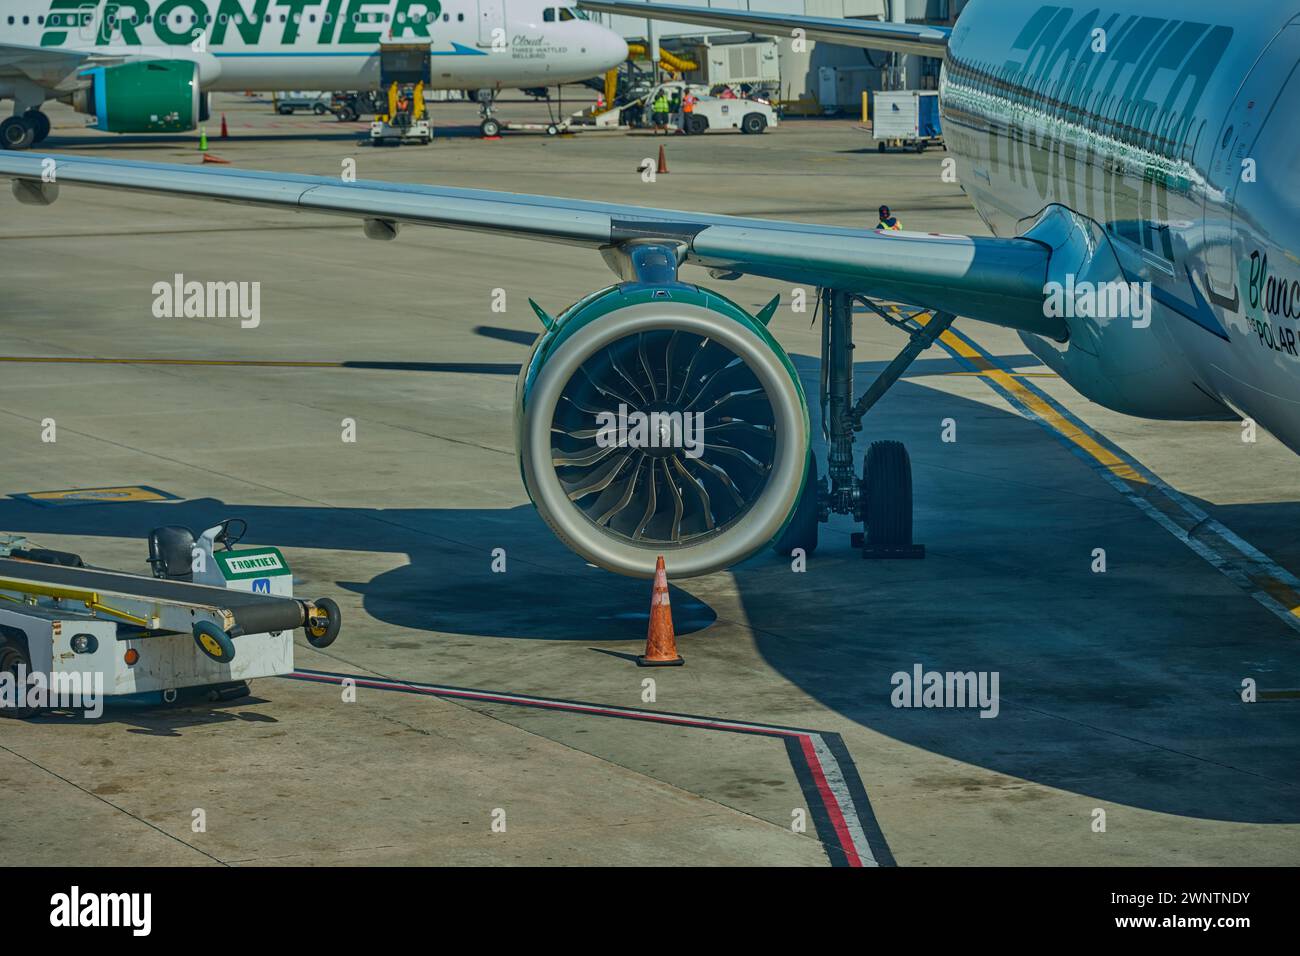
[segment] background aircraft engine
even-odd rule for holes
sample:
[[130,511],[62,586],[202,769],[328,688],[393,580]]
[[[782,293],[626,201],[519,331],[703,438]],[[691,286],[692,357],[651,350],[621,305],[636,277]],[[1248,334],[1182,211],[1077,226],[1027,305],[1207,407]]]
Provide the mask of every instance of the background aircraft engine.
[[805,396],[789,359],[760,321],[724,297],[686,285],[656,287],[628,284],[597,292],[568,309],[539,341],[519,381],[518,447],[525,486],[543,518],[565,544],[591,563],[625,575],[652,576],[657,555],[664,554],[672,575],[691,576],[726,568],[771,542],[783,529],[799,500],[810,450],[810,429]]
[[93,68],[82,72],[90,78],[89,85],[73,93],[72,104],[77,111],[95,117],[94,128],[111,132],[174,132],[194,130],[199,123],[208,119],[208,97],[200,91],[199,64],[184,60],[148,60]]

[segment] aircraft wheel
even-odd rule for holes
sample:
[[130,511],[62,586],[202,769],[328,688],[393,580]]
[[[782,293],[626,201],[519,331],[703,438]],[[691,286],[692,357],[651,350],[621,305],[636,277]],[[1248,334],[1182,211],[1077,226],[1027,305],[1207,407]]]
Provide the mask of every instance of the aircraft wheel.
[[338,636],[341,626],[341,612],[336,602],[328,598],[320,598],[314,602],[315,610],[305,623],[304,629],[308,642],[314,647],[323,649],[331,645]]
[[35,127],[21,116],[13,116],[0,123],[0,147],[13,150],[23,150],[31,146],[34,140]]
[[203,653],[211,659],[219,663],[228,663],[235,658],[235,648],[233,640],[229,635],[214,624],[207,621],[200,621],[193,626],[193,634],[195,642]]
[[910,458],[903,443],[896,441],[876,441],[869,446],[864,462],[863,476],[860,487],[865,538],[868,547],[889,548],[910,545],[912,541],[913,513],[912,486]]
[[485,138],[493,138],[499,136],[501,129],[500,123],[494,119],[484,119],[480,126],[481,135]]
[[811,455],[802,492],[790,522],[772,546],[775,553],[788,559],[795,548],[802,548],[806,555],[813,555],[818,545],[819,522],[818,494],[819,486],[816,457]]
[[[12,684],[15,694],[24,694],[27,686],[17,683],[18,672],[21,667],[25,675],[31,676],[32,667],[29,653],[24,640],[14,637],[10,637],[0,634],[0,673],[7,673],[11,676]],[[0,717],[25,719],[35,715],[39,709],[35,707],[19,706],[12,707],[0,705]]]
[[34,130],[33,145],[38,144],[45,140],[51,129],[50,119],[40,109],[33,109],[25,112],[22,117],[31,124]]
[[559,133],[559,129],[557,125],[553,124],[547,126],[546,131],[547,136],[554,136]]

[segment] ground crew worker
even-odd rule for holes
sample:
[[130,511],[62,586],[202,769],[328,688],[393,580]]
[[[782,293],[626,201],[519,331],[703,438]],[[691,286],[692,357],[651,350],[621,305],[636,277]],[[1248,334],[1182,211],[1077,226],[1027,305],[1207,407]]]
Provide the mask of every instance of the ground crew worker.
[[688,88],[685,92],[682,101],[682,107],[683,121],[682,126],[685,133],[691,133],[691,121],[697,100],[694,94]]
[[656,94],[651,106],[653,128],[656,135],[661,131],[666,131],[670,107],[669,98],[662,89]]
[[879,221],[876,230],[882,230],[901,231],[901,224],[896,218],[892,216],[888,206],[883,205],[878,209],[879,217]]

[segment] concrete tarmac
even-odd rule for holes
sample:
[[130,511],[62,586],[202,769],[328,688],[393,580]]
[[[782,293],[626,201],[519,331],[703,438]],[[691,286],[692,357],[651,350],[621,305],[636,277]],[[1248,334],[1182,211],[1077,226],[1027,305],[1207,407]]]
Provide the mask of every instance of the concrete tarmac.
[[[80,553],[95,564],[145,573],[146,533],[159,524],[205,527],[230,514],[249,520],[249,542],[281,546],[304,596],[333,596],[345,613],[344,635],[324,653],[297,639],[299,679],[262,679],[242,701],[163,708],[114,707],[98,722],[60,714],[0,723],[0,861],[13,864],[1086,864],[1294,864],[1300,861],[1300,693],[1300,626],[1287,620],[1288,590],[1233,544],[1232,533],[1291,575],[1300,573],[1300,461],[1266,433],[1246,444],[1236,423],[1158,423],[1120,416],[1086,402],[1032,358],[1015,334],[970,321],[922,357],[866,419],[862,440],[904,439],[912,455],[921,561],[867,562],[850,548],[851,521],[833,518],[804,574],[767,552],[728,572],[672,583],[683,669],[639,670],[650,586],[589,568],[554,539],[526,500],[512,446],[513,379],[538,328],[528,297],[553,313],[614,278],[596,255],[569,247],[410,227],[393,243],[366,241],[358,224],[324,217],[69,188],[52,208],[32,208],[1,195],[0,494],[141,484],[181,500],[49,507],[0,496],[0,529]],[[310,116],[278,117],[260,100],[219,95],[232,135],[209,149],[238,167],[336,176],[352,160],[359,178],[489,188],[871,228],[884,201],[910,230],[986,233],[957,184],[942,181],[943,152],[881,155],[851,120],[792,120],[761,136],[657,137],[617,133],[477,139],[472,106],[437,103],[432,146],[376,150],[360,143],[366,126]],[[778,291],[785,297],[772,326],[816,400],[819,331],[783,284],[754,278],[722,283],[693,268],[683,274],[756,310]],[[154,318],[154,283],[185,279],[261,282],[260,320]],[[922,670],[997,672],[999,711],[892,707],[892,675]],[[55,106],[48,151],[197,165],[197,137],[117,137],[86,132],[72,112]],[[903,347],[903,334],[865,313],[856,324],[859,390]],[[644,183],[637,166],[663,143],[671,172]],[[1088,447],[1148,477],[1124,486]],[[503,118],[540,121],[545,105],[505,103]],[[326,674],[362,677],[352,704]],[[1245,679],[1264,692],[1255,704],[1240,699]],[[506,549],[506,573],[490,569],[495,548]]]

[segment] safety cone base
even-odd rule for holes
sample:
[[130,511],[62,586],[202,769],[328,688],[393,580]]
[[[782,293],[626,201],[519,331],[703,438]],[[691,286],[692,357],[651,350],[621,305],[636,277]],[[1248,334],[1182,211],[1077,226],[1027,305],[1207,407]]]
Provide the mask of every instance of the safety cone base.
[[680,666],[685,663],[684,658],[679,656],[674,659],[654,660],[639,654],[636,658],[637,665],[643,667],[655,667]]

